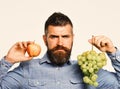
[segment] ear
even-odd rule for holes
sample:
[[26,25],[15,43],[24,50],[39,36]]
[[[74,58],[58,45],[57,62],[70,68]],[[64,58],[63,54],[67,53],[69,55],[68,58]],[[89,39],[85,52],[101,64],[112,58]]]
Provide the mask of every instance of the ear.
[[74,41],[74,36],[75,36],[73,33],[73,39]]
[[46,35],[43,35],[43,39],[46,46],[47,43],[47,39]]

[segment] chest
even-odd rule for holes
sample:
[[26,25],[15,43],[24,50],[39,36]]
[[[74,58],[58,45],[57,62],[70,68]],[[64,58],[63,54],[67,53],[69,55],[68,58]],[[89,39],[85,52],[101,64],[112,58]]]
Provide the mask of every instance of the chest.
[[47,66],[43,65],[42,66],[32,65],[33,66],[29,66],[28,71],[24,73],[25,75],[26,84],[29,88],[30,89],[84,89],[85,86],[82,80],[82,74],[80,70],[77,66],[74,65],[62,67],[50,66],[51,65]]

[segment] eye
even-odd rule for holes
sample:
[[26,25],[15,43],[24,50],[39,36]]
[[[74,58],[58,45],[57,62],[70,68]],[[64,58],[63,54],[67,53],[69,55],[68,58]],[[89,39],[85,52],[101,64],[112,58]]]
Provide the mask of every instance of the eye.
[[55,35],[51,35],[50,38],[52,39],[57,38],[59,37]]
[[65,35],[61,37],[65,38],[69,38],[71,36],[67,35]]

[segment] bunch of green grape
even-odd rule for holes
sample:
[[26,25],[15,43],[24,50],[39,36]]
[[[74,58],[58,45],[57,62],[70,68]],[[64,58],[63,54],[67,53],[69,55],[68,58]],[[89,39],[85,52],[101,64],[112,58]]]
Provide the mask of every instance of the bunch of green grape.
[[106,65],[107,61],[107,59],[104,52],[98,53],[96,51],[92,50],[84,52],[83,53],[77,56],[78,62],[78,66],[79,64],[80,68],[82,71],[84,75],[83,80],[84,82],[90,85],[92,85],[96,87],[99,85],[97,81],[98,76],[97,73],[99,70],[100,69],[104,66]]

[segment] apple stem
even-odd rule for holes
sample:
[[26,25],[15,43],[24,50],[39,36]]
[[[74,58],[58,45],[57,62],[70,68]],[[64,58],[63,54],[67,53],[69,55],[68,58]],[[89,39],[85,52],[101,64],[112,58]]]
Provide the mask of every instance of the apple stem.
[[35,43],[35,39],[33,42]]

